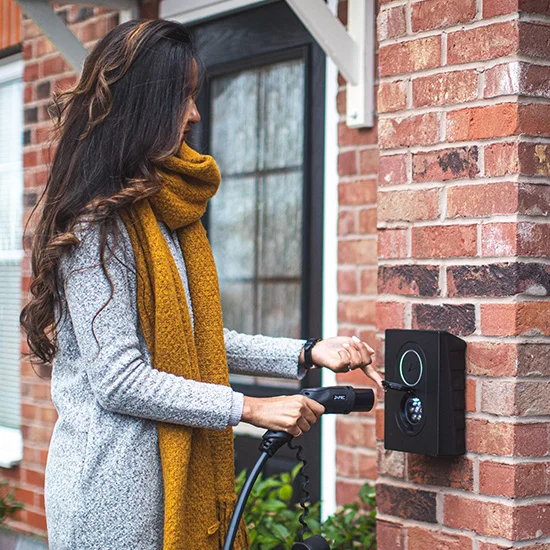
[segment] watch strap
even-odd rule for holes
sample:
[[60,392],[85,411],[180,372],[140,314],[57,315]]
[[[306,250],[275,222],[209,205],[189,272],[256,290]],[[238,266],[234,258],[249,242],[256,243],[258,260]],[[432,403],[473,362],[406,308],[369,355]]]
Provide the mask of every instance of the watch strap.
[[303,347],[304,351],[304,366],[306,370],[310,370],[314,365],[312,357],[312,350],[315,345],[322,340],[319,338],[311,338],[306,341]]

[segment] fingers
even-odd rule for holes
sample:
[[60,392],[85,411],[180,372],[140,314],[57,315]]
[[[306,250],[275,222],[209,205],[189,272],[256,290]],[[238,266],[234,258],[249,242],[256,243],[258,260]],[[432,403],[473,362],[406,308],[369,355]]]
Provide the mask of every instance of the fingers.
[[352,370],[359,368],[370,378],[374,381],[378,389],[383,391],[382,381],[382,377],[372,365],[374,353],[374,349],[364,342],[355,336],[353,336],[349,344],[344,343],[345,348],[350,358],[350,362],[348,370]]
[[350,342],[344,343],[342,345],[348,353],[350,358],[350,361],[348,370],[354,370],[358,368],[362,368],[372,363],[372,352],[368,351],[373,349],[365,343],[362,342],[355,336],[350,339]]
[[298,401],[298,407],[295,413],[294,424],[287,431],[295,437],[297,437],[311,430],[311,426],[316,423],[325,410],[324,406],[311,399],[304,396],[294,396]]
[[351,356],[349,352],[345,349],[337,350],[340,357],[340,363],[332,369],[336,372],[346,372],[350,370]]
[[368,365],[372,363],[372,356],[370,355],[374,352],[369,352],[369,347],[366,343],[361,341],[354,335],[351,340],[352,340],[352,344],[358,351],[361,357],[362,361],[361,367]]
[[297,423],[297,426],[299,430],[303,433],[309,432],[311,428],[311,424],[307,422],[304,418],[300,418]]
[[383,391],[382,378],[380,374],[377,371],[372,365],[368,365],[362,369],[364,373],[376,383],[377,388],[378,388]]
[[313,412],[316,416],[317,420],[325,411],[325,407],[316,401],[312,399],[308,398],[304,398],[307,400],[306,402],[308,406]]

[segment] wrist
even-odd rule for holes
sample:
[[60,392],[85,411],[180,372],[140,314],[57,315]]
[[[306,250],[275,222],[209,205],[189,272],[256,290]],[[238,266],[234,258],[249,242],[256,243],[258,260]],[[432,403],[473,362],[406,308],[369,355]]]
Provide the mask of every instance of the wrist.
[[303,363],[302,363],[306,370],[309,370],[315,366],[316,366],[313,360],[312,353],[313,349],[317,343],[322,340],[318,338],[309,338],[303,346],[302,351],[304,358]]
[[241,420],[248,423],[251,423],[253,413],[254,409],[254,402],[258,399],[245,395],[243,401],[243,407],[242,416]]

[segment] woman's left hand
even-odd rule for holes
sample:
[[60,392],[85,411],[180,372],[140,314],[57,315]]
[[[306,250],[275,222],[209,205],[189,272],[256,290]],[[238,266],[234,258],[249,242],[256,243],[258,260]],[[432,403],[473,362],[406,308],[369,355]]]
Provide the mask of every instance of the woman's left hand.
[[324,366],[337,373],[348,372],[356,369],[360,369],[370,378],[374,381],[378,388],[383,389],[382,382],[382,378],[373,366],[372,363],[375,351],[369,345],[355,337],[338,336],[319,341],[312,349],[312,359],[314,364],[318,366]]

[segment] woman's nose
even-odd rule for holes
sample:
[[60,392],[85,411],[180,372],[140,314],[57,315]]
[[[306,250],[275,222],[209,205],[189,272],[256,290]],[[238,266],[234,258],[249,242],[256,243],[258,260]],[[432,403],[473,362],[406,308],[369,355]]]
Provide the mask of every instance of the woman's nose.
[[196,105],[195,101],[191,101],[191,108],[189,112],[189,115],[188,122],[194,124],[200,122],[201,118],[200,114]]

